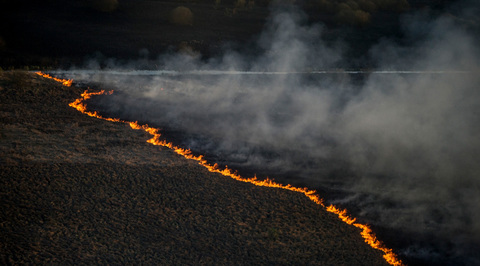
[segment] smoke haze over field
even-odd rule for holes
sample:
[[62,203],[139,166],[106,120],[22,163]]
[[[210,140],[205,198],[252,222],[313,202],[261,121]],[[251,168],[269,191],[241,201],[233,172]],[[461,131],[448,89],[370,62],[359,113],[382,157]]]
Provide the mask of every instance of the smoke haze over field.
[[[401,245],[399,254],[433,264],[479,264],[480,221],[480,138],[479,41],[465,22],[472,22],[468,13],[461,19],[452,15],[426,19],[426,13],[417,13],[404,18],[405,39],[409,45],[402,45],[390,40],[383,40],[369,50],[378,70],[411,70],[446,71],[445,73],[389,74],[376,73],[355,75],[340,72],[333,74],[288,74],[274,73],[263,75],[246,72],[218,75],[208,70],[299,72],[315,69],[329,69],[349,60],[344,57],[344,44],[339,40],[333,44],[322,40],[323,25],[307,25],[301,11],[275,11],[257,44],[266,52],[256,59],[233,51],[206,63],[186,54],[165,55],[158,60],[168,70],[198,70],[202,72],[179,75],[164,74],[140,77],[101,74],[75,75],[74,79],[100,82],[118,90],[116,94],[95,102],[98,109],[127,119],[143,121],[183,134],[182,144],[233,167],[259,169],[275,178],[277,173],[285,182],[306,184],[313,188],[326,188],[341,191],[341,196],[326,200],[359,208],[356,215],[374,225],[405,232],[419,237]],[[478,8],[478,4],[469,4],[469,8]],[[90,67],[97,65],[92,61]]]

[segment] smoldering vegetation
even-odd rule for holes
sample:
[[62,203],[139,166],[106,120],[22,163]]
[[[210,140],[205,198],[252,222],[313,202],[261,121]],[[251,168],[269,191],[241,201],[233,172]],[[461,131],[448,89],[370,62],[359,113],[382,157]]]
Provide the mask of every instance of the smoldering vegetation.
[[[393,232],[403,232],[388,241],[411,263],[472,265],[480,263],[478,252],[480,233],[479,215],[480,199],[479,163],[480,148],[479,63],[478,39],[470,10],[478,10],[478,4],[464,2],[469,9],[455,7],[456,15],[435,17],[423,11],[403,17],[404,40],[400,43],[385,39],[371,48],[369,56],[378,70],[409,70],[413,73],[378,72],[314,74],[311,69],[329,69],[349,60],[344,57],[341,40],[334,44],[322,41],[322,25],[307,25],[300,12],[278,12],[271,16],[267,27],[257,44],[265,52],[256,59],[233,51],[204,63],[187,54],[161,56],[158,61],[162,68],[180,72],[154,72],[144,76],[119,75],[109,71],[102,74],[72,74],[77,81],[97,82],[108,88],[115,88],[119,92],[107,98],[98,98],[92,103],[99,111],[130,120],[136,120],[164,128],[166,134],[185,147],[207,155],[209,159],[249,173],[255,172],[282,182],[304,185],[331,193],[327,201],[350,207],[361,220]],[[111,70],[128,70],[129,66],[111,66]],[[96,66],[96,62],[89,62],[90,68]],[[232,71],[219,73],[214,70]]]

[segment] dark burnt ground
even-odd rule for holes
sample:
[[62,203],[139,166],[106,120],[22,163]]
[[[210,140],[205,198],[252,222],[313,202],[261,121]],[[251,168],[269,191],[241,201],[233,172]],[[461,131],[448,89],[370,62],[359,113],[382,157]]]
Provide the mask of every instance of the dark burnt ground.
[[214,264],[247,264],[385,265],[382,254],[366,245],[356,228],[345,224],[301,194],[278,189],[258,187],[211,173],[191,161],[183,159],[170,150],[145,143],[148,137],[146,133],[130,129],[128,125],[108,122],[86,116],[67,106],[84,88],[64,87],[53,81],[43,79],[31,73],[19,72],[0,72],[0,214],[0,263],[4,265],[13,264]]

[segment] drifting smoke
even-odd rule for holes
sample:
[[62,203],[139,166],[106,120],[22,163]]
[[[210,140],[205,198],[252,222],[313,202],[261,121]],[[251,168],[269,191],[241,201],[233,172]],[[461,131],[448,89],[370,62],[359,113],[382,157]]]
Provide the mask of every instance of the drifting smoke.
[[[282,182],[277,176],[285,178],[286,182],[339,191],[331,200],[358,208],[358,216],[375,225],[416,235],[398,253],[425,260],[431,263],[479,264],[480,256],[475,251],[480,243],[480,174],[480,139],[477,135],[480,131],[480,86],[478,40],[464,27],[459,27],[460,20],[450,15],[426,21],[420,13],[405,18],[405,36],[413,45],[403,47],[385,39],[371,49],[370,54],[379,69],[417,70],[416,74],[394,73],[384,74],[376,73],[352,75],[345,73],[326,74],[288,73],[331,68],[349,59],[343,58],[341,42],[327,44],[322,38],[322,25],[306,25],[302,13],[289,11],[273,14],[258,44],[266,53],[255,59],[232,52],[206,63],[188,55],[165,55],[158,60],[169,70],[196,70],[189,74],[177,75],[173,72],[156,72],[160,75],[137,77],[121,75],[87,75],[86,79],[108,84],[118,90],[116,94],[97,101],[98,108],[129,120],[138,120],[182,133],[182,143],[187,148],[207,154],[233,168],[249,168],[262,171]],[[218,69],[233,72],[216,75]],[[268,75],[254,74],[263,71],[275,72]],[[424,243],[435,238],[436,244]],[[423,71],[445,71],[436,73]]]

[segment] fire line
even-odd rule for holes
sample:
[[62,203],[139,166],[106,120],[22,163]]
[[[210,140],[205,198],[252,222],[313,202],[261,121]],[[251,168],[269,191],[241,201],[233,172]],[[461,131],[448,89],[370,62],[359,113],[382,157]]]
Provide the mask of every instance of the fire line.
[[56,78],[42,72],[38,71],[39,72],[35,72],[35,74],[39,75],[45,78],[52,79],[63,84],[65,86],[70,87],[72,85],[73,81],[74,80],[69,80]]
[[[95,111],[88,111],[85,101],[94,96],[101,95],[111,95],[114,91],[104,91],[90,92],[86,89],[78,99],[68,105],[76,109],[82,113],[95,118],[102,119],[107,121],[124,123],[129,124],[132,129],[143,130],[153,136],[147,142],[157,146],[167,147],[187,159],[195,160],[202,166],[206,168],[211,172],[215,173],[219,173],[223,175],[239,181],[253,184],[257,186],[273,187],[284,189],[301,193],[317,204],[323,207],[329,212],[336,214],[343,222],[361,229],[361,235],[366,243],[373,248],[384,252],[383,258],[391,265],[397,266],[404,265],[392,249],[388,248],[379,240],[369,226],[365,224],[357,223],[355,218],[349,215],[346,209],[340,209],[333,205],[325,205],[324,200],[320,197],[316,191],[306,188],[299,188],[288,184],[286,185],[278,183],[269,178],[262,180],[257,179],[257,177],[247,178],[242,177],[236,172],[226,166],[222,170],[217,163],[213,165],[205,160],[202,155],[195,156],[190,150],[175,146],[172,142],[168,142],[164,139],[161,139],[160,129],[151,127],[146,124],[141,125],[137,122],[128,121],[117,118],[110,118],[102,116]],[[71,86],[74,80],[68,80],[56,78],[41,72],[35,72],[37,75],[54,80],[61,83],[65,86]]]

